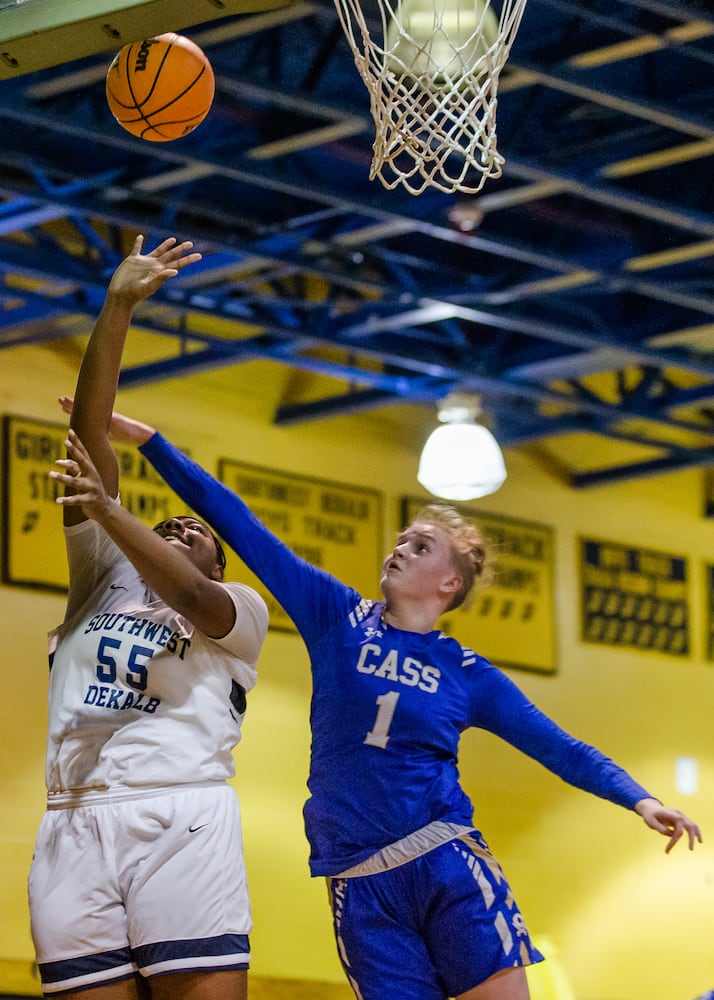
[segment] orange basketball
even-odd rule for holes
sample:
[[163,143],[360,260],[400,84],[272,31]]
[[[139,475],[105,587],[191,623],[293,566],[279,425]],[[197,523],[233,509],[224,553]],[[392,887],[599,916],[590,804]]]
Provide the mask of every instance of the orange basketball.
[[111,112],[121,126],[133,135],[155,142],[171,141],[186,135],[195,129],[207,115],[213,101],[215,86],[213,70],[203,51],[191,40],[172,32],[124,46],[116,55],[107,72],[106,95]]

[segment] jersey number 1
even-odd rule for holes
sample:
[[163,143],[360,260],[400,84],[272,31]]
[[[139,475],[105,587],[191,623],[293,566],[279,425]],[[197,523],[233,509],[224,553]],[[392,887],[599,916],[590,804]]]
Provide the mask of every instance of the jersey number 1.
[[368,733],[364,741],[365,744],[382,748],[386,748],[389,737],[389,731],[400,692],[392,691],[377,697],[376,701],[378,709],[373,727]]

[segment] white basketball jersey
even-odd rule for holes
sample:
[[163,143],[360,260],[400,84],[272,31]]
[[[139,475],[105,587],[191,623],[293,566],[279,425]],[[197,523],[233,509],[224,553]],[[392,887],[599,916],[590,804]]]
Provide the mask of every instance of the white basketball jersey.
[[264,600],[247,585],[223,583],[236,607],[236,621],[230,633],[222,639],[209,639],[150,592],[130,562],[97,524],[90,520],[65,529],[71,582],[65,622],[50,634],[49,722],[46,779],[49,795],[90,790],[135,793],[143,787],[223,780],[236,773],[231,750],[238,743],[245,706],[245,694],[256,684],[256,661],[267,630],[268,614]]

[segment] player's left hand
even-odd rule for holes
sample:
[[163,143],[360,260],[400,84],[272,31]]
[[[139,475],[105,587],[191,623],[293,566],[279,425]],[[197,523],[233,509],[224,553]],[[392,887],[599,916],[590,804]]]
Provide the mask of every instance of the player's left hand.
[[68,458],[56,460],[55,464],[66,471],[60,472],[53,470],[49,472],[49,477],[64,484],[70,492],[57,498],[57,504],[72,506],[81,506],[86,516],[100,521],[103,512],[111,508],[114,503],[107,494],[101,478],[88,453],[74,430],[70,429],[65,443]]
[[694,849],[695,841],[702,842],[702,837],[698,825],[679,810],[667,807],[657,800],[652,798],[647,798],[639,801],[635,807],[636,812],[642,817],[647,825],[664,836],[669,837],[669,841],[664,852],[668,854],[685,833],[688,838],[690,851]]

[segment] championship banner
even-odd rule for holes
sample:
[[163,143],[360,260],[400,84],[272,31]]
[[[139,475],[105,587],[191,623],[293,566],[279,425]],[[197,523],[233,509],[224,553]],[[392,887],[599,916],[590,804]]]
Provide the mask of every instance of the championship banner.
[[[4,583],[54,590],[66,590],[68,585],[67,561],[62,525],[62,510],[55,500],[64,487],[47,477],[56,460],[65,457],[66,426],[5,415],[3,422],[2,579]],[[119,467],[121,497],[122,505],[151,527],[170,516],[188,510],[143,457],[133,446],[115,446]]]
[[[495,583],[480,591],[477,582],[470,607],[457,609],[444,617],[438,624],[442,630],[500,667],[509,667],[552,673],[557,670],[554,601],[554,534],[552,528],[536,523],[473,510],[454,504],[461,514],[475,522],[495,552]],[[428,501],[415,498],[403,498],[401,524],[405,527]]]
[[599,643],[619,648],[626,647],[638,651],[684,657],[690,655],[690,615],[688,601],[688,566],[687,557],[600,540],[580,539],[581,567],[582,638],[584,642]]
[[[289,547],[308,562],[330,573],[368,598],[379,596],[378,588],[383,556],[382,545],[383,503],[382,494],[374,490],[274,471],[224,458],[218,462],[218,478],[244,500],[254,514]],[[278,602],[233,553],[228,552],[226,578],[249,584],[265,598],[270,614],[270,628],[295,632],[294,625]]]

